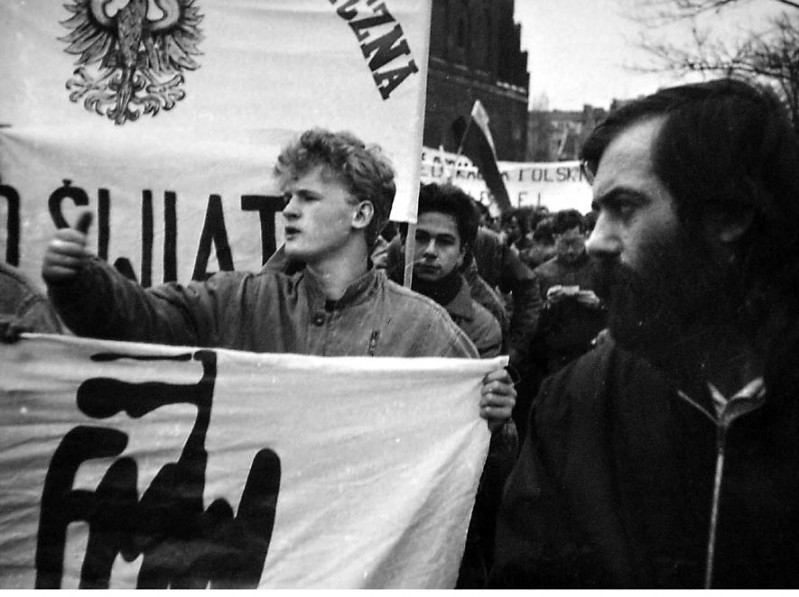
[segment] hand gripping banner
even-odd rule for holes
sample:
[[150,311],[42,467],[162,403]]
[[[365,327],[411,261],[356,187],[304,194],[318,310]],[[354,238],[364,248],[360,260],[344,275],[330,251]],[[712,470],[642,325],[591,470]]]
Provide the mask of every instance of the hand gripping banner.
[[478,407],[482,377],[503,360],[345,358],[278,355],[114,342],[30,334],[15,344],[0,344],[0,588],[449,588],[455,584],[476,489],[488,447],[489,433]]

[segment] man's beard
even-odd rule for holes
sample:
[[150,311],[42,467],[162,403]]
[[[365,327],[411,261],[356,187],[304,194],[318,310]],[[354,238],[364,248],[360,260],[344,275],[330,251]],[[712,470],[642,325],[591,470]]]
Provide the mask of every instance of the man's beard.
[[731,262],[713,257],[713,252],[705,242],[691,238],[682,229],[676,235],[652,242],[642,247],[641,265],[634,270],[616,261],[601,263],[598,293],[608,301],[608,325],[612,336],[619,345],[646,358],[655,364],[671,364],[688,355],[685,351],[692,341],[723,326],[742,326],[743,292],[740,281]]

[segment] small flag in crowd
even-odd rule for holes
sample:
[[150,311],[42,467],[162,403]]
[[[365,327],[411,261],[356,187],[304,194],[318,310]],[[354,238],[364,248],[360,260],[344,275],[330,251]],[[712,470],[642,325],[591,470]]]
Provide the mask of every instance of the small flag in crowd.
[[[454,137],[459,143],[459,153],[468,156],[477,166],[481,173],[499,208],[503,211],[511,207],[509,197],[501,174],[499,170],[495,148],[489,126],[489,117],[480,101],[476,99],[468,121],[461,117],[454,122],[451,128]],[[477,126],[471,126],[473,122]]]

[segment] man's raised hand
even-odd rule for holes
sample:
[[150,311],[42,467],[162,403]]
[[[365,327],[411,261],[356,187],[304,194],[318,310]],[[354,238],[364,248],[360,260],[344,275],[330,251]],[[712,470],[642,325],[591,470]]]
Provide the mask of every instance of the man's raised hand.
[[76,279],[92,254],[86,249],[87,241],[87,234],[92,221],[92,212],[85,212],[80,215],[75,228],[64,228],[57,230],[52,239],[49,243],[43,260],[42,277],[48,285],[68,283]]

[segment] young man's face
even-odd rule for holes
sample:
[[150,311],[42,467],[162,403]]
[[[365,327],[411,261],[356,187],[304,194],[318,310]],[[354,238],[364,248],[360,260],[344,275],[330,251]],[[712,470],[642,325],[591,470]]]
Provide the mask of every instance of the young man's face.
[[504,224],[503,229],[507,236],[509,242],[515,242],[521,238],[521,228],[517,219],[514,215]]
[[285,251],[287,256],[312,265],[324,259],[330,259],[340,252],[350,240],[353,233],[353,223],[359,205],[344,185],[325,170],[323,165],[316,165],[295,178],[282,181],[281,189],[284,193],[287,203],[282,213],[285,224]]
[[559,259],[567,263],[573,263],[579,260],[585,254],[585,238],[578,225],[560,234],[554,235],[556,247],[556,251]]
[[432,211],[419,214],[416,229],[414,263],[414,275],[418,278],[428,281],[437,281],[445,277],[462,264],[465,253],[458,230],[456,218],[450,214]]
[[627,348],[651,354],[663,349],[674,350],[671,343],[678,340],[679,332],[696,323],[697,318],[712,310],[722,283],[701,239],[690,237],[679,222],[673,197],[654,171],[652,147],[663,124],[662,118],[632,125],[613,140],[602,155],[593,184],[594,203],[599,212],[598,221],[587,243],[588,253],[600,260],[602,275],[599,292],[609,296],[609,323],[613,337]]

